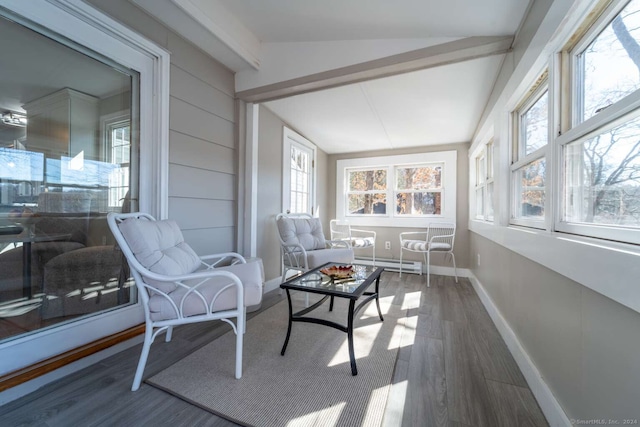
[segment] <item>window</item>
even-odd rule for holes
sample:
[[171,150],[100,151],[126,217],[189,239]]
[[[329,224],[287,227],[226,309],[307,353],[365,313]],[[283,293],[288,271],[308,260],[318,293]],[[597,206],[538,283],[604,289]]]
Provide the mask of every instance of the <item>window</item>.
[[[0,274],[13,275],[11,293],[3,289],[1,316],[22,326],[4,330],[0,350],[4,356],[0,371],[3,375],[140,324],[144,319],[133,288],[124,285],[121,292],[106,292],[119,289],[103,274],[98,285],[82,286],[81,277],[98,271],[98,265],[111,259],[98,259],[96,254],[86,257],[93,249],[104,250],[105,258],[114,258],[113,251],[108,251],[110,240],[104,218],[108,198],[109,172],[117,167],[106,158],[99,126],[102,115],[128,107],[132,128],[130,185],[133,207],[163,217],[167,213],[168,81],[169,53],[82,2],[7,2],[0,10],[0,28],[21,48],[13,60],[8,55],[3,73],[22,77],[12,81],[11,93],[17,94],[5,108],[25,116],[26,137],[11,138],[8,132],[0,132],[4,153],[22,163],[30,162],[29,173],[4,170],[0,192],[2,204],[18,204],[2,210],[4,219],[8,220],[10,210],[18,209],[28,213],[28,209],[53,212],[56,206],[72,207],[57,218],[54,213],[27,226],[36,233],[45,232],[45,225],[54,231],[67,222],[75,230],[61,233],[66,240],[55,247],[64,251],[72,240],[79,238],[86,242],[73,244],[77,248],[48,259],[48,267],[55,260],[59,274],[44,281],[42,275],[21,275],[22,254],[5,265]],[[71,263],[80,255],[89,262],[81,268],[72,268]],[[34,272],[41,257],[24,258],[24,264],[31,261]],[[75,301],[90,312],[76,312]],[[57,35],[52,29],[64,29],[64,36]],[[32,254],[39,242],[34,239],[31,243]],[[73,288],[64,292],[65,279]],[[92,234],[84,233],[86,225]],[[35,69],[40,77],[33,78]],[[14,185],[16,179],[24,182]],[[74,304],[65,304],[73,298]]]
[[493,221],[493,206],[494,172],[493,160],[494,156],[494,143],[491,139],[484,147],[475,159],[476,166],[475,185],[475,214],[476,218],[488,221]]
[[455,201],[456,151],[447,151],[421,154],[340,160],[337,163],[337,190],[336,207],[338,219],[347,219],[355,224],[374,226],[424,226],[426,218],[436,221],[447,218],[451,221],[455,221]]
[[511,218],[511,223],[541,228],[544,226],[546,195],[546,160],[549,135],[549,111],[546,71],[540,78],[528,96],[514,113],[514,129],[515,133],[514,142],[512,172],[513,204]]
[[316,149],[314,145],[304,137],[285,127],[284,130],[284,151],[283,164],[285,169],[283,172],[283,211],[290,213],[308,213],[313,214],[313,207],[315,204],[315,177],[314,173],[315,159],[315,153]]
[[562,231],[640,244],[640,90],[640,0],[627,2],[613,2],[591,27],[567,53],[572,67],[568,90],[572,93],[571,100],[572,119],[570,128],[556,140],[561,150],[562,180],[562,194],[560,200],[560,220],[556,228]]
[[348,176],[347,199],[347,211],[349,215],[386,215],[387,193],[387,169],[370,169],[362,170],[354,169],[347,172]]
[[109,175],[109,190],[106,210],[110,211],[118,209],[122,204],[129,190],[129,176],[131,168],[131,129],[129,117],[125,111],[112,114],[101,117],[101,125],[104,142],[104,157],[112,164],[118,166],[113,169]]

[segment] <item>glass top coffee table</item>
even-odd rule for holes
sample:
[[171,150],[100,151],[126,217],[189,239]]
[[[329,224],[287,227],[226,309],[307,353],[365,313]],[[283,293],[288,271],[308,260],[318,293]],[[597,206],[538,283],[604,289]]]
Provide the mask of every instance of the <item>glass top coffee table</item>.
[[[289,340],[293,322],[302,322],[313,323],[328,326],[347,333],[350,360],[352,375],[357,375],[357,370],[354,353],[353,336],[353,330],[354,316],[369,302],[375,299],[380,320],[384,320],[381,311],[378,297],[380,277],[385,268],[354,264],[328,263],[317,268],[295,277],[281,284],[280,287],[286,290],[288,300],[289,318],[287,334],[280,354],[284,356]],[[349,305],[346,326],[338,323],[323,319],[305,316],[308,313],[321,306],[326,300],[330,299],[329,311],[333,310],[334,297],[349,299]],[[322,299],[310,306],[295,313],[293,311],[290,290],[301,291],[323,295]],[[351,266],[353,272],[350,277],[332,277],[319,271],[334,266]],[[366,291],[375,281],[375,292]]]

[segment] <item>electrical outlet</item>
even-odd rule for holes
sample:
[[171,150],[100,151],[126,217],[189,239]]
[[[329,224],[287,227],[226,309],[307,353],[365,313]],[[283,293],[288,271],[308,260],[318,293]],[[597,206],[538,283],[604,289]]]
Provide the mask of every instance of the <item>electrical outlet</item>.
[[385,249],[387,250],[391,250],[391,243],[390,241],[386,241],[385,244]]
[[481,264],[481,258],[479,252],[477,255],[477,266],[480,266]]

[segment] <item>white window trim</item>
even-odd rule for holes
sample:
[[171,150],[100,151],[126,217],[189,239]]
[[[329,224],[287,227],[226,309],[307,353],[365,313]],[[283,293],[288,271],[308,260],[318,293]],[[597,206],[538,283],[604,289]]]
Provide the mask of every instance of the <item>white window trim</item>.
[[[169,85],[170,56],[169,52],[80,0],[35,0],[26,2],[18,0],[0,0],[1,7],[80,44],[140,73],[140,148],[143,159],[140,166],[140,209],[165,219],[168,211],[168,161]],[[145,321],[140,303],[99,314],[85,319],[19,337],[0,345],[0,351],[3,355],[3,362],[0,368],[0,376],[137,325]]]
[[[547,219],[550,206],[550,189],[553,184],[551,180],[549,154],[553,139],[553,123],[551,115],[553,110],[552,106],[553,96],[550,86],[550,79],[546,77],[539,77],[539,81],[535,83],[535,89],[524,98],[520,105],[514,109],[511,115],[513,132],[512,148],[512,163],[510,167],[510,179],[511,183],[509,224],[541,229],[545,229],[547,225]],[[544,209],[545,215],[541,218],[515,216],[520,204],[517,181],[521,170],[530,164],[542,158],[545,158],[545,203]],[[523,142],[524,136],[524,130],[522,126],[522,116],[539,101],[546,90],[548,98],[548,112],[547,121],[548,133],[547,144],[526,155]],[[543,76],[548,73],[544,71],[539,74]]]
[[[407,227],[423,227],[429,222],[456,222],[456,176],[457,151],[447,151],[433,152],[405,155],[359,158],[338,160],[336,170],[336,219],[343,220],[349,219],[350,224],[364,226]],[[440,215],[417,216],[392,216],[388,209],[386,215],[345,216],[346,196],[347,183],[346,179],[348,170],[356,168],[388,168],[388,174],[387,178],[392,188],[387,188],[387,194],[394,194],[393,177],[395,166],[425,164],[428,163],[443,163],[443,174],[442,191],[444,195],[442,202],[442,211]],[[387,205],[395,207],[395,203]]]
[[283,128],[283,157],[282,202],[282,212],[287,212],[290,207],[290,154],[292,145],[297,144],[302,146],[312,152],[312,160],[310,193],[309,197],[310,211],[311,215],[317,215],[316,184],[317,180],[315,163],[317,156],[317,147],[310,141],[298,133],[285,126]]

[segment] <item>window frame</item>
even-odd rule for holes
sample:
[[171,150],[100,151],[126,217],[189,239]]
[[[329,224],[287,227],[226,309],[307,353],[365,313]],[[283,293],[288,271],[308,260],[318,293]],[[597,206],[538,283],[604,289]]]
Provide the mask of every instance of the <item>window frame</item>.
[[558,210],[554,213],[554,231],[573,234],[587,237],[617,241],[625,243],[640,244],[640,227],[635,228],[605,224],[572,222],[566,219],[566,202],[565,163],[567,147],[571,144],[581,142],[640,117],[640,88],[622,98],[585,120],[580,118],[582,97],[579,93],[581,82],[579,62],[579,56],[630,2],[626,0],[611,1],[594,20],[588,30],[574,35],[575,43],[561,48],[560,55],[565,59],[562,64],[568,71],[568,78],[563,81],[563,85],[560,89],[561,93],[567,94],[568,104],[564,111],[565,131],[556,137],[554,142],[558,155],[557,168],[559,172],[558,177],[557,194],[554,200]]
[[[456,150],[401,155],[344,159],[338,160],[336,164],[336,219],[347,220],[353,225],[368,226],[403,227],[424,227],[426,222],[456,222],[456,178],[457,154]],[[396,181],[395,177],[396,167],[410,167],[434,164],[443,164],[441,191],[443,195],[441,201],[441,215],[399,215],[395,214]],[[348,172],[355,170],[370,170],[373,169],[387,169],[387,214],[357,215],[349,215],[346,211],[347,206]],[[393,208],[389,209],[389,200],[394,201]]]
[[[549,212],[549,190],[551,186],[549,168],[549,152],[552,145],[551,130],[553,128],[551,119],[552,105],[552,95],[549,82],[548,68],[545,68],[519,104],[511,113],[512,133],[510,176],[511,186],[509,224],[523,226],[545,230],[547,222],[546,218]],[[520,172],[540,159],[544,159],[545,163],[544,192],[545,198],[543,215],[539,218],[516,215],[520,208]],[[522,124],[524,115],[547,93],[547,143],[543,146],[528,154],[526,153],[525,138],[526,130]]]
[[[139,133],[141,155],[145,160],[140,163],[140,192],[139,209],[153,214],[159,218],[166,218],[168,211],[168,176],[169,88],[170,56],[169,52],[84,2],[71,2],[64,0],[49,0],[45,2],[0,2],[3,7],[2,14],[28,27],[33,23],[66,39],[76,41],[82,47],[92,50],[140,73],[140,82],[131,91],[139,94],[140,114],[140,128],[131,131]],[[0,370],[0,375],[6,374],[135,326],[145,321],[139,302],[119,309],[112,310],[55,327],[24,335],[0,344],[0,351],[6,356]]]
[[308,184],[308,202],[307,204],[308,212],[303,212],[313,215],[317,205],[316,194],[316,184],[317,180],[315,163],[317,156],[317,148],[313,143],[301,135],[284,125],[283,130],[283,172],[282,187],[283,191],[282,204],[282,212],[291,212],[291,173],[290,162],[291,150],[294,146],[304,151],[308,151],[311,155],[310,162],[310,181]]
[[[495,190],[495,168],[494,164],[495,152],[495,148],[494,139],[490,137],[489,141],[483,144],[481,149],[475,157],[474,204],[474,219],[490,222],[494,222],[495,216],[493,198]],[[478,196],[479,192],[482,196],[481,212],[478,212]],[[489,192],[490,185],[494,191]],[[491,215],[489,212],[489,207],[491,207]]]

